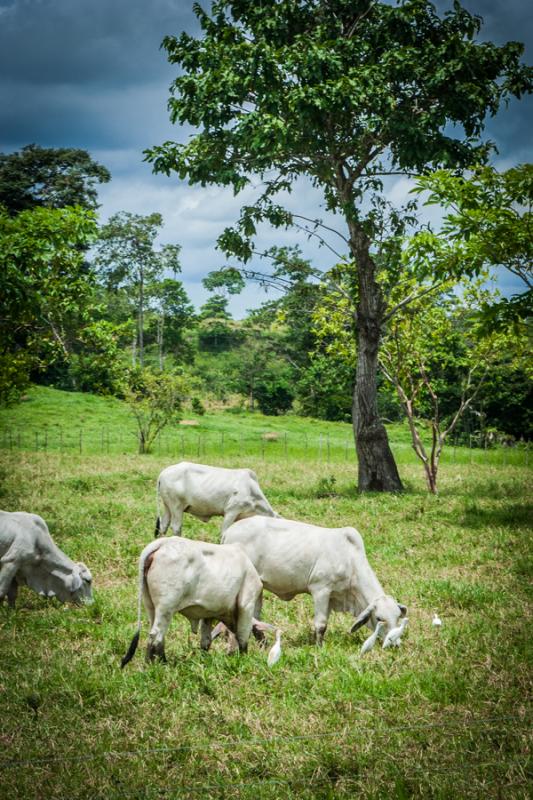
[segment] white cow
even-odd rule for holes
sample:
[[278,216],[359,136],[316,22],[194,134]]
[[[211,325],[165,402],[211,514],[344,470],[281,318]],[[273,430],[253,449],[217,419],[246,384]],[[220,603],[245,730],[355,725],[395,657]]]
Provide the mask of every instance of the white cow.
[[[254,565],[265,588],[284,600],[290,600],[302,593],[311,594],[314,604],[314,624],[317,644],[321,646],[331,611],[344,611],[357,616],[351,632],[366,624],[374,629],[379,619],[385,622],[383,633],[397,626],[400,617],[406,614],[407,609],[385,593],[367,559],[362,538],[355,528],[325,528],[301,522],[278,518],[274,519],[256,516],[236,522],[223,533],[222,542],[241,545]],[[260,617],[259,605],[254,616]]]
[[[272,517],[277,516],[260,488],[256,474],[251,469],[231,469],[208,466],[190,462],[181,462],[162,470],[157,481],[158,515],[156,523],[155,536],[166,533],[170,524],[175,535],[180,535],[184,511],[189,513],[206,522],[213,516],[224,516],[222,532],[237,520],[257,514]],[[159,512],[159,496],[163,503],[164,511],[162,517]]]
[[138,646],[141,624],[141,597],[149,617],[150,629],[146,655],[147,660],[153,660],[156,656],[165,661],[164,638],[174,612],[179,612],[193,623],[200,621],[202,649],[208,650],[211,644],[211,632],[213,620],[221,620],[237,638],[239,650],[245,653],[253,624],[253,615],[262,591],[262,584],[253,565],[241,547],[237,545],[219,545],[173,536],[165,539],[157,539],[145,547],[139,560],[138,626],[127,653],[121,663],[122,668],[131,660]]
[[90,572],[82,562],[73,562],[53,541],[45,521],[39,516],[30,513],[0,511],[0,601],[6,596],[9,605],[14,608],[19,584],[26,584],[40,594],[49,597],[57,596],[60,601],[78,603],[92,601],[92,577]]

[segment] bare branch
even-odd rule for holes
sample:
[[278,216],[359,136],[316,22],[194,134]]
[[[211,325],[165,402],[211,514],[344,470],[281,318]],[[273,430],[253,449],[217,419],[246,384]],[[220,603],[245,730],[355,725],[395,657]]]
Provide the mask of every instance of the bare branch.
[[336,234],[349,246],[349,239],[337,230],[331,227],[326,225],[320,221],[316,219],[312,219],[302,215],[298,214],[290,214],[294,218],[302,219],[318,227],[324,228],[324,229]]
[[339,260],[343,260],[343,256],[339,253],[321,236],[316,231],[312,231],[304,225],[300,225],[299,223],[293,222],[293,227],[294,227],[307,233],[308,237],[314,237],[318,239],[320,243],[332,252]]
[[414,301],[419,299],[441,287],[447,282],[445,280],[432,285],[419,293],[413,293],[404,299],[390,310],[383,318],[384,323],[388,321],[395,314],[402,308]]

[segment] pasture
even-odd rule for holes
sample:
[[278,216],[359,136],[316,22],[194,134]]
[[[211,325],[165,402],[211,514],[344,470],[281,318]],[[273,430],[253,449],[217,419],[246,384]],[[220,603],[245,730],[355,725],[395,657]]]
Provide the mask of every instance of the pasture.
[[[356,466],[340,457],[328,463],[296,453],[293,458],[244,454],[210,455],[207,463],[254,468],[273,507],[284,516],[333,527],[352,523],[363,534],[369,560],[385,589],[408,606],[409,625],[400,648],[358,654],[368,629],[350,636],[351,617],[333,613],[322,650],[313,646],[311,598],[300,597],[288,604],[267,595],[263,618],[282,627],[283,657],[271,670],[264,651],[252,640],[247,656],[226,656],[224,642],[217,640],[209,653],[202,653],[184,618],[175,616],[166,641],[168,664],[145,665],[141,649],[123,672],[118,668],[135,628],[138,554],[152,537],[155,515],[155,481],[161,468],[180,459],[163,452],[148,456],[117,452],[84,453],[19,449],[1,450],[1,508],[32,511],[45,517],[55,541],[74,559],[84,560],[93,572],[96,600],[92,606],[71,609],[22,589],[15,612],[0,605],[0,798],[135,798],[143,800],[197,797],[230,798],[528,798],[531,703],[531,551],[528,483],[532,472],[524,465],[446,460],[442,467],[439,497],[427,494],[420,465],[406,451],[400,467],[407,491],[402,496],[358,495],[353,488]],[[202,523],[186,514],[183,534],[217,542],[221,520]],[[2,425],[15,425],[18,409],[2,412]],[[441,630],[430,625],[435,610],[444,621]],[[146,642],[147,622],[144,614],[141,644]]]

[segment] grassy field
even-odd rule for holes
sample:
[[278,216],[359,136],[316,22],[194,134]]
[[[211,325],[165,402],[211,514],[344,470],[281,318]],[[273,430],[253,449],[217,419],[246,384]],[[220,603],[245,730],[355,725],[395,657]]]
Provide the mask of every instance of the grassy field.
[[[260,413],[237,413],[234,409],[200,416],[184,409],[182,423],[168,426],[154,444],[153,451],[156,456],[170,458],[170,463],[184,458],[207,462],[222,458],[258,458],[261,462],[297,461],[331,463],[353,463],[355,459],[352,425],[304,418],[289,414],[278,417],[265,416]],[[92,455],[133,454],[138,451],[137,434],[133,419],[125,404],[115,398],[105,398],[79,393],[63,392],[47,387],[33,386],[18,406],[0,409],[0,449],[12,451],[37,451]],[[451,441],[443,451],[442,463],[529,466],[530,451],[522,445],[485,450],[480,448],[456,447]],[[394,424],[388,426],[392,449],[399,465],[413,463],[415,459],[407,425]]]
[[[23,589],[15,612],[0,605],[0,799],[23,798],[243,798],[529,798],[531,706],[531,552],[528,468],[507,463],[444,463],[439,497],[427,495],[420,466],[406,456],[400,467],[407,490],[402,496],[356,495],[352,462],[291,459],[245,455],[209,456],[209,463],[254,467],[274,508],[285,516],[331,526],[354,524],[364,537],[370,562],[387,590],[408,606],[410,623],[400,649],[358,654],[366,632],[349,635],[350,617],[333,614],[322,650],[312,645],[310,599],[302,596],[287,604],[269,595],[263,616],[283,628],[283,658],[270,670],[265,652],[252,642],[247,656],[228,656],[219,640],[208,654],[200,652],[184,618],[175,617],[167,638],[168,665],[145,665],[140,652],[123,672],[118,667],[135,628],[137,554],[152,537],[155,512],[155,481],[159,470],[173,461],[164,452],[148,456],[118,453],[34,452],[15,449],[1,451],[0,508],[32,511],[44,516],[57,543],[73,558],[87,562],[95,577],[95,604],[71,609]],[[37,400],[1,413],[0,425],[72,422],[78,402],[87,402],[87,415],[102,413],[92,398],[62,397],[53,397],[56,417]],[[184,534],[217,542],[221,521],[202,523],[186,515]],[[312,424],[286,417],[270,424],[301,426]],[[441,630],[430,625],[434,610],[443,618]],[[109,403],[108,424],[121,412]],[[237,417],[244,424],[263,425],[262,420]],[[324,478],[334,493],[324,498]],[[148,632],[144,616],[142,641]]]

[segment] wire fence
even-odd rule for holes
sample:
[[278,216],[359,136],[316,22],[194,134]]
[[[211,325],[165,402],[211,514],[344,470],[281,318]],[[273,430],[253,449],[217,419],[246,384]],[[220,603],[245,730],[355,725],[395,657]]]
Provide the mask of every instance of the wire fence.
[[[462,793],[468,788],[488,789],[495,788],[499,798],[503,792],[523,789],[526,795],[530,786],[530,754],[525,744],[523,752],[494,753],[494,758],[480,758],[477,752],[465,750],[462,763],[450,762],[453,755],[447,750],[440,761],[410,762],[406,764],[403,758],[387,754],[387,778],[394,783],[397,778],[408,773],[410,782],[417,780],[421,784],[434,781],[439,775],[449,778],[455,792]],[[347,724],[342,730],[287,736],[224,738],[193,743],[122,750],[102,749],[98,752],[65,755],[47,754],[32,758],[0,759],[0,770],[46,767],[63,763],[69,768],[76,764],[103,761],[107,764],[124,759],[147,760],[151,763],[154,756],[186,754],[190,756],[202,751],[223,751],[226,755],[247,748],[258,750],[269,746],[277,749],[285,743],[300,745],[307,743],[329,741],[345,748],[354,739],[368,740],[359,727],[351,728]],[[145,784],[133,791],[127,786],[114,786],[113,797],[132,798],[139,800],[182,798],[198,796],[223,796],[248,790],[259,791],[263,788],[280,791],[274,796],[298,796],[301,791],[334,788],[336,792],[354,791],[368,786],[372,779],[373,768],[365,757],[366,769],[340,773],[334,776],[317,774],[268,777],[263,776],[253,780],[232,780],[228,774],[213,782],[189,782],[184,786],[163,787]],[[512,731],[516,734],[531,732],[529,714],[523,713],[400,725],[381,726],[368,732],[372,739],[412,733],[415,737],[425,732],[442,732],[446,738],[469,734],[477,744],[481,735],[493,736],[496,731],[500,740],[504,731]],[[99,800],[110,796],[107,790],[104,794],[81,794],[78,800]],[[385,777],[380,775],[381,786]],[[94,778],[94,766],[90,773]]]
[[[0,759],[0,769],[60,762],[72,763],[93,761],[101,758],[112,759],[133,758],[164,754],[179,753],[220,748],[233,750],[251,746],[278,745],[284,743],[297,743],[318,740],[336,740],[343,742],[353,736],[360,737],[362,732],[359,727],[352,730],[347,726],[341,730],[295,735],[283,735],[267,737],[251,737],[229,738],[199,742],[193,744],[150,747],[140,749],[116,750],[102,750],[96,753],[71,754],[67,755],[46,754],[36,757],[28,758]],[[386,726],[372,731],[372,736],[389,735],[396,732],[443,730],[449,735],[478,727],[499,729],[509,723],[513,729],[521,723],[526,731],[531,731],[530,718],[524,714],[475,717],[468,719],[433,722],[423,722],[415,724]],[[525,754],[519,754],[520,759]]]
[[[327,434],[312,435],[292,432],[250,431],[243,433],[232,431],[197,431],[192,428],[178,426],[167,428],[157,436],[149,451],[155,455],[170,456],[175,459],[207,460],[211,458],[240,457],[252,457],[268,461],[286,461],[295,460],[325,463],[357,462],[355,447],[351,431],[343,436]],[[45,426],[33,427],[5,427],[0,433],[0,449],[7,451],[48,452],[93,455],[133,454],[139,452],[138,433],[132,428]],[[441,463],[530,466],[530,442],[521,442],[503,446],[493,446],[470,437],[467,445],[451,441],[443,450]],[[396,442],[391,445],[397,463],[416,463],[417,459],[409,442]]]

